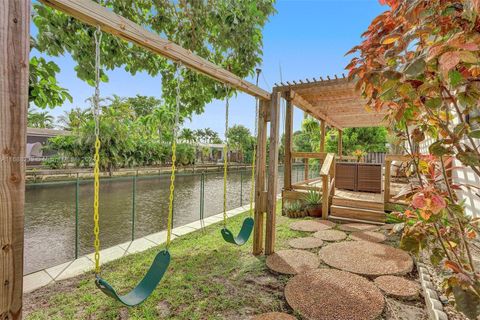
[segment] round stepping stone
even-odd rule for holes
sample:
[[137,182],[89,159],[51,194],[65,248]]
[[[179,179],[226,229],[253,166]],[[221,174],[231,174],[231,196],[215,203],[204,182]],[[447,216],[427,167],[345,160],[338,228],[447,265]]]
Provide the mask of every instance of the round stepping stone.
[[376,242],[382,242],[386,240],[386,236],[383,234],[378,232],[368,231],[360,231],[358,232],[354,232],[350,234],[350,238],[353,240],[361,241],[361,240],[365,241]]
[[296,274],[304,272],[309,271],[318,267],[320,263],[317,255],[313,253],[304,250],[290,249],[285,250],[281,250],[272,254],[267,257],[266,262],[267,267],[271,270],[278,273],[285,274]]
[[369,224],[359,223],[348,223],[346,224],[340,224],[338,228],[341,230],[349,232],[362,231],[368,231],[377,230],[378,228],[378,226],[373,225]]
[[333,224],[332,226],[332,222],[328,221],[308,220],[302,220],[304,221],[299,221],[295,222],[290,225],[290,229],[297,231],[313,232],[330,229],[335,225]]
[[293,316],[285,313],[275,312],[269,312],[271,313],[260,314],[262,315],[257,315],[252,318],[252,320],[295,320],[297,319]]
[[320,249],[319,254],[320,258],[327,264],[332,267],[362,275],[370,276],[391,275],[402,275],[411,271],[413,267],[413,260],[407,252],[387,245],[365,241],[350,241],[331,244]]
[[416,299],[419,295],[419,285],[412,281],[396,276],[380,276],[375,279],[374,282],[386,295],[401,299],[410,300]]
[[347,235],[346,233],[338,230],[322,230],[313,234],[314,237],[319,238],[325,241],[340,241],[346,239]]
[[360,276],[348,272],[332,269],[320,269],[297,275],[288,281],[285,290],[285,296],[288,304],[305,319],[313,320],[320,319],[377,319],[382,313],[384,306],[384,298],[380,290],[370,281]]
[[304,237],[302,238],[296,238],[289,240],[288,244],[292,247],[298,249],[310,249],[322,247],[323,243],[322,239],[314,237]]

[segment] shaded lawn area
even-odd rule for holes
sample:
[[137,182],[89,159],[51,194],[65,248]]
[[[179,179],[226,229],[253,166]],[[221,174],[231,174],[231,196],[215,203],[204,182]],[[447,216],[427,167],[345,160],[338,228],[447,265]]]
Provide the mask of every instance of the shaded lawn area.
[[[244,319],[256,314],[273,311],[285,311],[290,312],[283,295],[284,286],[290,277],[284,276],[274,276],[266,269],[264,256],[255,257],[251,254],[252,246],[252,237],[245,245],[240,247],[225,243],[220,233],[222,222],[206,227],[205,232],[197,231],[174,240],[170,248],[172,262],[164,278],[150,298],[140,306],[128,308],[107,297],[96,288],[92,272],[45,287],[24,296],[24,310],[26,319],[156,319],[160,318],[173,319]],[[119,292],[123,293],[134,287],[143,276],[156,254],[164,246],[160,246],[141,253],[130,255],[102,266],[102,274]],[[288,229],[291,219],[281,216],[279,207],[277,221],[277,248],[287,247],[287,239],[308,234]],[[229,219],[229,226],[234,233],[239,231],[242,221],[250,214],[246,212]]]

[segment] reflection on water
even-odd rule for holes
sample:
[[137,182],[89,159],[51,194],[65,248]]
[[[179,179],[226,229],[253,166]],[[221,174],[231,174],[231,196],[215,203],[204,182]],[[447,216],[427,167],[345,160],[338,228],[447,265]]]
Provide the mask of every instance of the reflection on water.
[[[63,183],[28,185],[26,189],[25,218],[25,270],[26,274],[73,259],[75,257],[76,181]],[[132,240],[132,217],[135,216],[134,237],[137,238],[166,229],[167,220],[169,185],[169,175],[137,177],[135,200],[135,212],[133,212],[133,177],[106,179],[101,181],[100,190],[100,233],[101,247],[105,248]],[[175,187],[174,226],[180,226],[198,220],[200,216],[200,192],[201,174],[177,175]],[[93,181],[80,181],[78,191],[79,196],[78,233],[78,256],[93,252],[93,220],[92,215]],[[249,203],[250,187],[250,170],[241,172],[230,172],[228,180],[228,209],[232,209]],[[221,213],[223,205],[223,173],[207,173],[205,177],[205,217]],[[297,181],[302,177],[303,169],[298,167],[292,174],[293,181]],[[283,171],[280,169],[278,188],[279,192],[283,185]]]

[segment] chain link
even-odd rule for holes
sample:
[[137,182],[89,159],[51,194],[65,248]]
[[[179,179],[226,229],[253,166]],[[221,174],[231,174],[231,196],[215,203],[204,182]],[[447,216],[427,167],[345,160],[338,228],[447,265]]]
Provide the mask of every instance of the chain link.
[[223,191],[223,218],[224,228],[228,227],[227,226],[227,193],[228,159],[228,150],[229,152],[228,144],[229,140],[228,139],[229,115],[229,92],[228,87],[225,86],[226,90],[226,95],[225,118],[225,142],[223,150],[224,156],[224,168]]
[[167,234],[166,249],[168,250],[170,246],[171,240],[171,233],[173,222],[173,212],[174,196],[175,182],[176,160],[176,147],[177,133],[179,121],[180,105],[180,91],[181,65],[177,70],[177,74],[176,101],[175,120],[173,129],[172,154],[172,161],[170,181],[170,185],[169,206],[167,228]]
[[99,180],[100,172],[99,168],[100,164],[100,150],[101,144],[99,136],[100,136],[100,127],[99,123],[100,111],[100,62],[100,53],[101,55],[100,47],[102,36],[102,32],[98,26],[94,34],[95,46],[95,92],[92,101],[93,104],[92,109],[95,125],[95,141],[94,164],[94,201],[93,205],[94,209],[94,244],[95,252],[94,256],[95,264],[95,273],[98,277],[100,273],[100,240],[99,235],[100,231],[99,222]]
[[[250,198],[250,216],[253,217],[254,213],[254,209],[253,205],[255,193],[255,168],[256,164],[257,142],[258,127],[259,111],[259,100],[256,96],[255,109],[255,113],[254,136],[253,150],[252,159],[251,181]],[[258,87],[258,82],[260,73],[259,68],[257,72],[256,84]]]

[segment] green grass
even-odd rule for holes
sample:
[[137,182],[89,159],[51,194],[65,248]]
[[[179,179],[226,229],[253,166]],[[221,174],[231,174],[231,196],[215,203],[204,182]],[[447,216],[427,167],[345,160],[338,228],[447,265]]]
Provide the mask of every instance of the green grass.
[[[132,308],[128,308],[105,296],[95,287],[93,272],[45,287],[25,296],[24,305],[26,319],[164,319],[242,319],[255,314],[272,311],[289,311],[283,297],[283,290],[288,277],[284,276],[274,276],[265,268],[265,256],[256,257],[251,254],[252,246],[252,239],[240,247],[225,243],[220,234],[221,222],[205,228],[205,232],[198,231],[174,240],[170,248],[172,259],[168,272],[151,297],[142,305]],[[102,266],[102,274],[119,292],[125,292],[134,287],[144,274],[160,247],[156,247],[142,253],[134,254]],[[287,227],[291,219],[278,215],[277,220],[277,248],[286,247],[286,240],[293,237],[305,235],[291,230]],[[229,227],[237,232],[248,212],[229,219]]]

